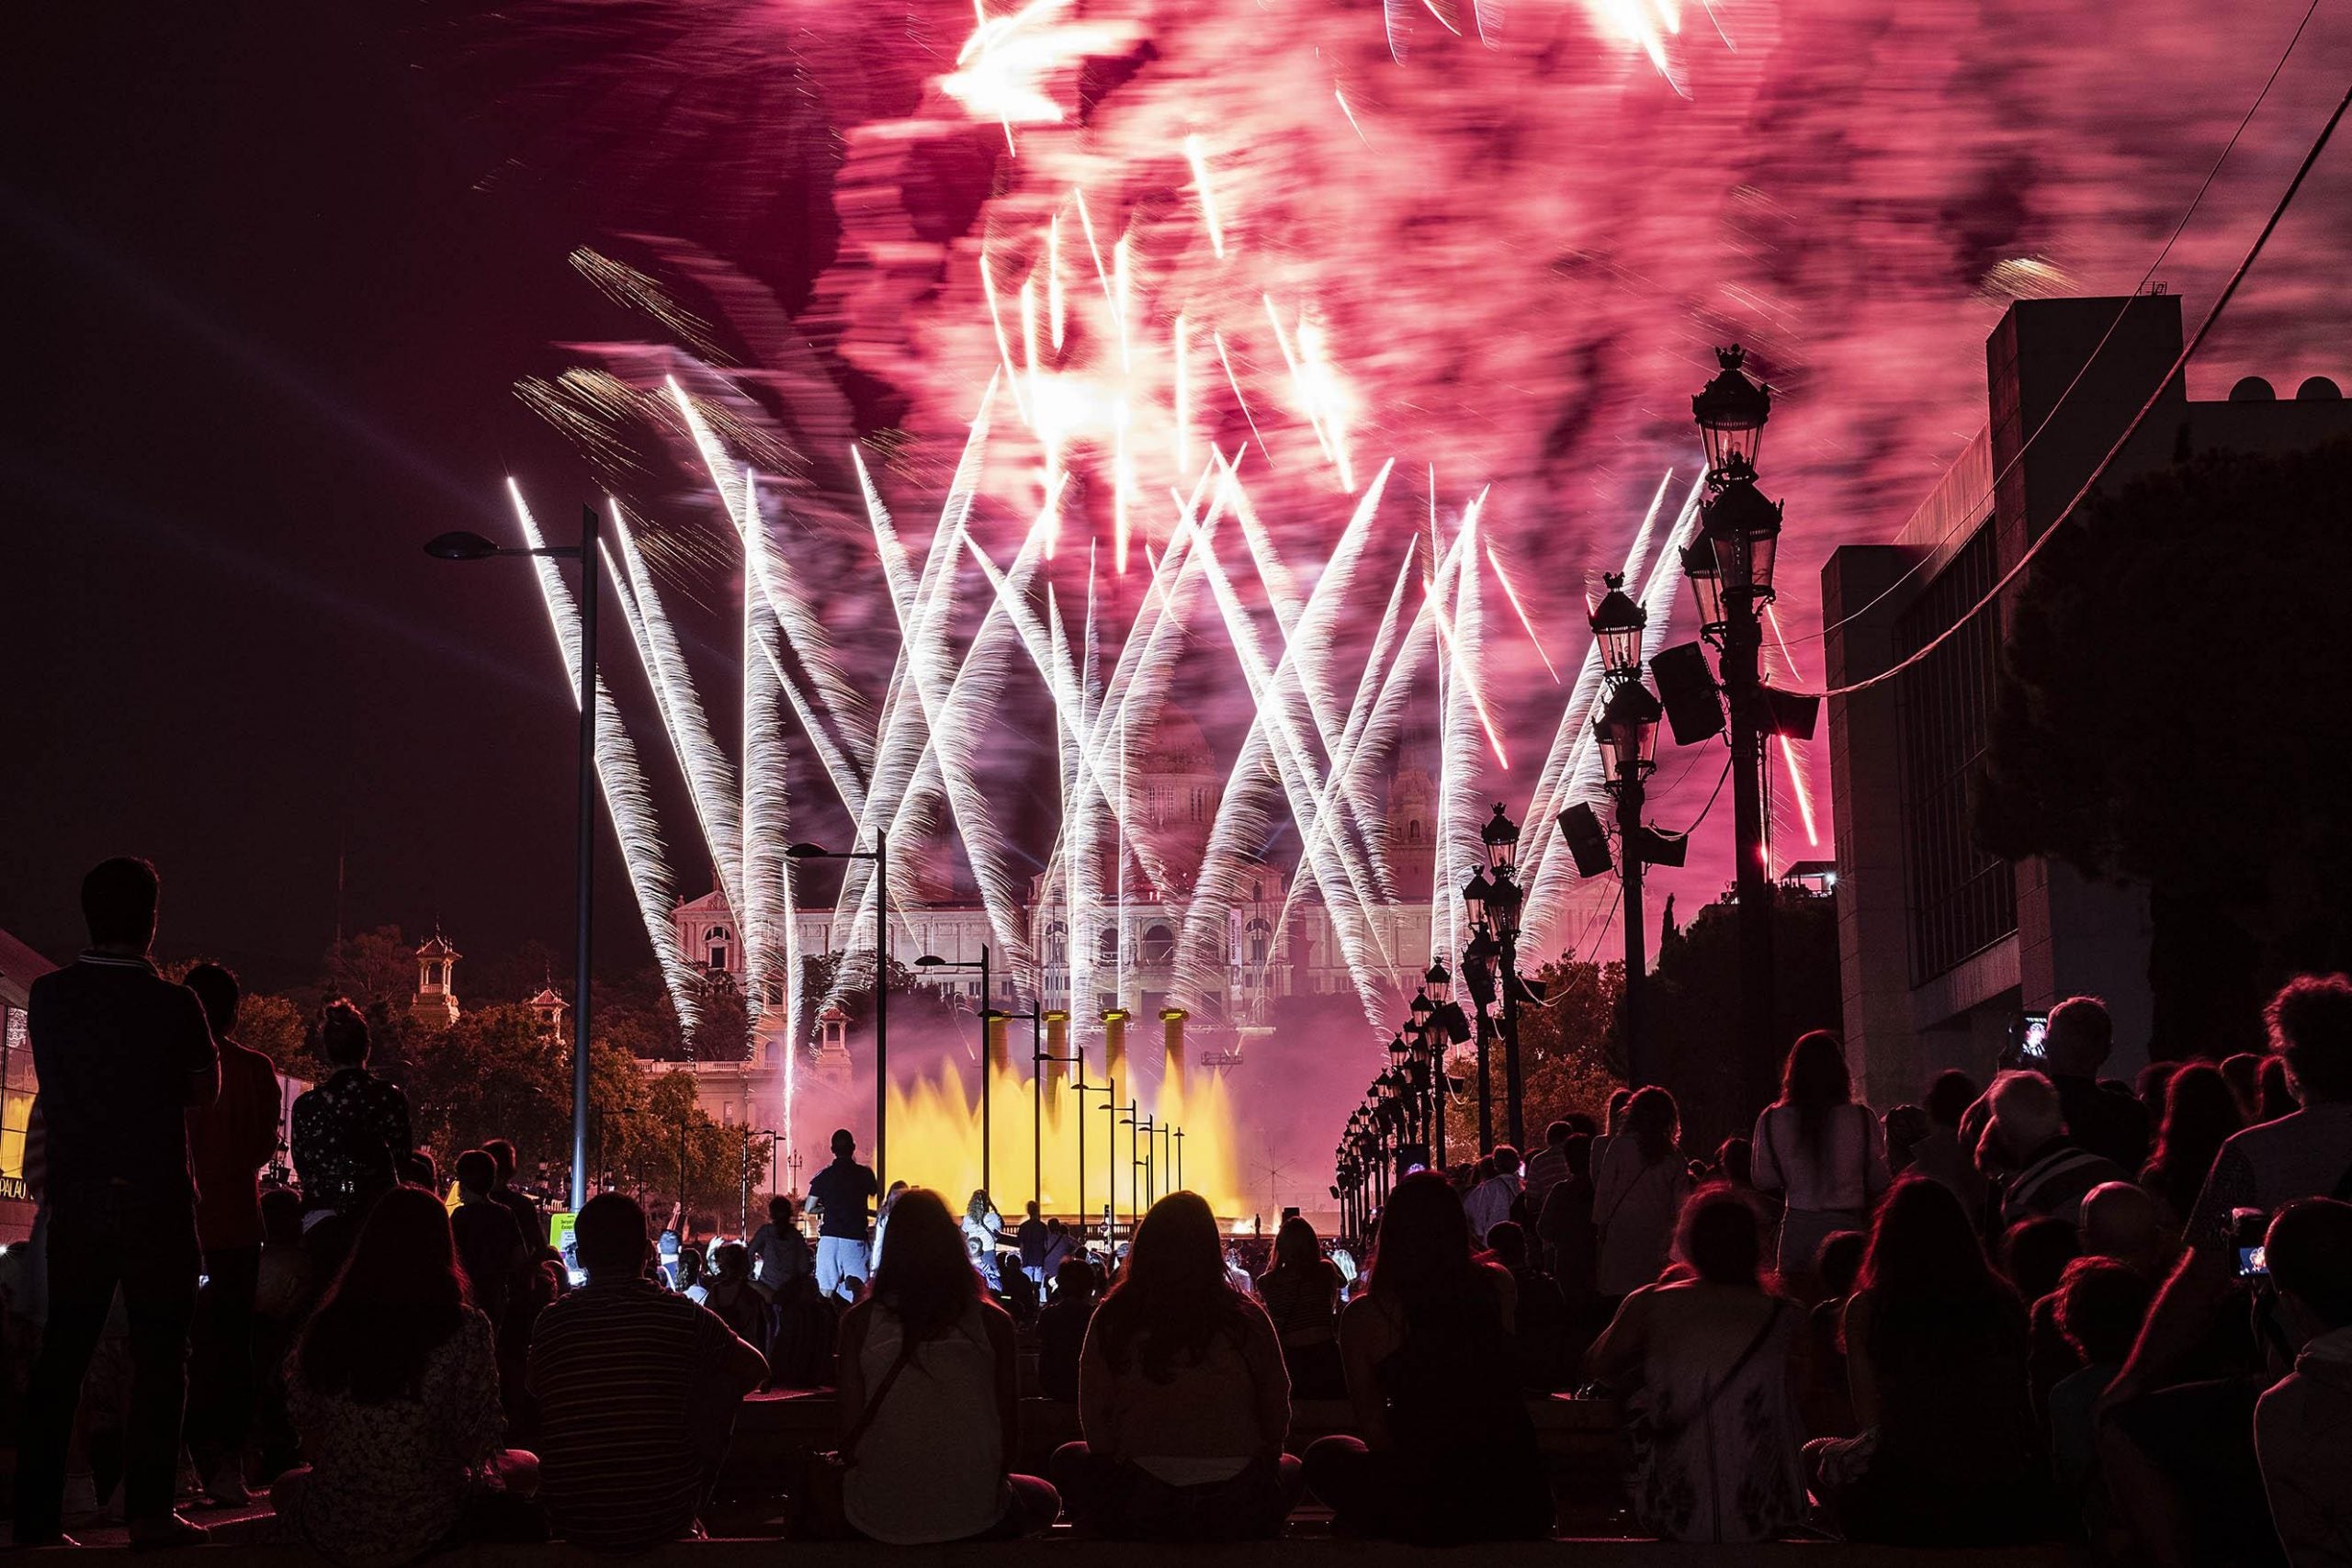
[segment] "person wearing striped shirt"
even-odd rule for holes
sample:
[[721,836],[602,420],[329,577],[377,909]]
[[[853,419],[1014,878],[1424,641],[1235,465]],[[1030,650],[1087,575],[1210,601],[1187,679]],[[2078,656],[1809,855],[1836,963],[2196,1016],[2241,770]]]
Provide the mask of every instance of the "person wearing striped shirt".
[[724,1458],[741,1401],[766,1377],[766,1359],[706,1308],[649,1279],[653,1251],[643,1210],[627,1195],[606,1192],[590,1200],[577,1216],[574,1235],[587,1284],[544,1309],[537,1321],[529,1355],[527,1384],[540,1409],[541,1500],[554,1532],[584,1548],[627,1551],[691,1536]]

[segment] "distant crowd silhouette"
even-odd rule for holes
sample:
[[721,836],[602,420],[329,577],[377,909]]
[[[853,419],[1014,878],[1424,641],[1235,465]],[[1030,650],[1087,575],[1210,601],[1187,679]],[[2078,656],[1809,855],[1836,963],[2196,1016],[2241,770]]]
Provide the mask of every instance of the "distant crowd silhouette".
[[[1617,1412],[1623,1461],[1615,1533],[1711,1543],[1818,1536],[1922,1546],[2075,1540],[2115,1562],[2304,1564],[2352,1562],[2352,978],[2302,976],[2270,1000],[2267,1055],[2151,1066],[2133,1087],[2101,1078],[2112,1027],[2096,998],[2054,1008],[2040,1052],[1980,1084],[1951,1070],[1883,1115],[1854,1099],[1842,1043],[1826,1032],[1800,1037],[1752,1134],[1693,1158],[1665,1089],[1617,1092],[1602,1115],[1556,1121],[1532,1156],[1500,1145],[1460,1170],[1402,1175],[1362,1236],[1329,1245],[1291,1214],[1251,1279],[1201,1196],[1170,1193],[1107,1255],[1030,1204],[1009,1233],[990,1199],[878,1184],[843,1130],[799,1207],[780,1196],[752,1235],[666,1255],[634,1198],[593,1196],[560,1254],[503,1140],[455,1156],[449,1204],[397,1086],[369,1069],[367,1019],[338,1000],[318,1021],[328,1076],[291,1109],[294,1190],[262,1188],[281,1109],[274,1065],[236,1042],[237,981],[211,964],[172,984],[151,963],[159,881],[145,861],[115,859],[84,881],[89,949],[34,985],[28,1013],[40,1092],[27,1166],[41,1214],[34,1241],[9,1253],[6,1391],[17,1407],[11,1529],[17,1544],[57,1544],[115,1494],[135,1547],[199,1544],[184,1496],[233,1507],[265,1483],[283,1537],[347,1564],[406,1563],[455,1542],[549,1540],[623,1551],[699,1534],[749,1396],[831,1388],[837,1446],[766,1479],[800,1535],[908,1545],[1021,1539],[1057,1526],[1109,1540],[1191,1542],[1272,1538],[1310,1517],[1342,1535],[1430,1545],[1545,1539],[1561,1527],[1562,1459],[1544,1449],[1546,1401]],[[1075,1431],[1035,1476],[1020,1469],[1025,1402],[1074,1405]]]

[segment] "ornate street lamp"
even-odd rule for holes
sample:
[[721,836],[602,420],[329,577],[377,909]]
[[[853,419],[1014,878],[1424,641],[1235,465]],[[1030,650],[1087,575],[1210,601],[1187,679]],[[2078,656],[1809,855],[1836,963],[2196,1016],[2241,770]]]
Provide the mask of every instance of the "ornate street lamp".
[[1684,565],[1700,608],[1704,635],[1719,649],[1719,677],[1728,705],[1735,834],[1740,989],[1739,1075],[1746,1110],[1767,1097],[1773,1059],[1772,888],[1767,874],[1763,800],[1764,698],[1760,674],[1761,608],[1770,601],[1782,509],[1758,491],[1756,460],[1772,401],[1770,389],[1745,374],[1743,351],[1736,345],[1718,351],[1720,372],[1692,399],[1692,411],[1708,455],[1710,496],[1700,510],[1703,538],[1684,554]]
[[1510,1139],[1515,1149],[1526,1147],[1523,1114],[1524,1089],[1517,1029],[1517,1005],[1521,986],[1516,965],[1516,944],[1523,895],[1514,874],[1521,829],[1499,802],[1481,830],[1491,873],[1484,904],[1485,918],[1498,945],[1500,966],[1501,1031],[1504,1043],[1506,1122]]
[[1491,818],[1482,826],[1480,835],[1486,849],[1489,868],[1498,874],[1508,873],[1515,867],[1520,829],[1509,817],[1503,803],[1496,803]]
[[1720,371],[1691,399],[1693,418],[1701,429],[1711,471],[1720,471],[1735,461],[1743,461],[1752,468],[1757,459],[1762,431],[1770,414],[1770,389],[1747,376],[1743,367],[1747,351],[1735,344],[1716,350]]
[[1589,622],[1600,653],[1603,677],[1613,682],[1637,675],[1642,659],[1642,642],[1646,625],[1646,611],[1623,590],[1623,574],[1605,574],[1606,593],[1589,609]]
[[1501,951],[1493,939],[1486,909],[1492,885],[1484,866],[1476,869],[1461,894],[1471,935],[1463,955],[1464,976],[1473,998],[1477,1079],[1478,1129],[1478,1154],[1493,1146],[1492,1087],[1489,1044],[1492,1030],[1487,1011],[1497,996],[1496,968]]
[[1645,986],[1645,940],[1642,897],[1645,847],[1649,840],[1642,822],[1646,780],[1655,770],[1655,753],[1661,705],[1635,675],[1616,682],[1594,728],[1609,769],[1605,784],[1616,803],[1625,962],[1622,1013],[1628,1079],[1636,1089],[1651,1082],[1644,1057],[1642,995]]

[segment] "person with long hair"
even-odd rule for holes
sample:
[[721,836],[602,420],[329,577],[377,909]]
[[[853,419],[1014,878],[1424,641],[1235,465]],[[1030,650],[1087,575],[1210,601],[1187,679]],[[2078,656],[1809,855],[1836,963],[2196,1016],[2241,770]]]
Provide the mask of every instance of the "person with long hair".
[[1361,1286],[1341,1317],[1341,1349],[1358,1436],[1321,1438],[1305,1455],[1306,1481],[1344,1532],[1427,1545],[1544,1538],[1554,1523],[1553,1503],[1531,1418],[1521,1395],[1514,1344],[1514,1288],[1508,1271],[1476,1258],[1460,1199],[1442,1177],[1421,1171],[1396,1183],[1384,1209],[1368,1287]]
[[1692,1184],[1679,1150],[1679,1110],[1671,1094],[1656,1086],[1642,1089],[1629,1100],[1620,1134],[1611,1139],[1596,1179],[1594,1217],[1599,1237],[1597,1288],[1612,1311],[1616,1301],[1637,1288],[1656,1281],[1668,1260],[1676,1216]]
[[2164,1111],[2155,1151],[2140,1175],[2140,1183],[2164,1205],[2175,1230],[2184,1224],[2223,1144],[2245,1124],[2237,1096],[2219,1069],[2208,1063],[2190,1063],[2173,1071],[2165,1085]]
[[1019,1397],[1014,1328],[1010,1316],[987,1295],[956,1219],[936,1191],[907,1186],[890,1202],[888,1239],[865,1297],[843,1315],[838,1342],[836,1383],[844,1427],[843,1513],[850,1527],[872,1540],[906,1545],[1017,1538],[1047,1528],[1060,1510],[1056,1490],[1042,1479],[1010,1472],[1018,1446]]
[[2014,1289],[1993,1269],[1966,1213],[1950,1189],[1930,1179],[1905,1177],[1895,1183],[1876,1215],[1858,1286],[1844,1309],[1844,1335],[1857,1437],[1818,1439],[1805,1448],[1812,1487],[1849,1540],[1925,1545],[1996,1545],[2031,1539],[2051,1522],[2041,1444],[2029,1400],[2027,1314]]
[[335,1562],[368,1565],[409,1562],[460,1536],[471,1512],[487,1507],[492,1491],[519,1498],[537,1485],[537,1461],[527,1453],[500,1450],[504,1427],[493,1333],[488,1318],[471,1305],[445,1208],[431,1193],[398,1187],[377,1199],[343,1269],[302,1333],[288,1367],[288,1404],[307,1463],[277,1480],[271,1502],[291,1535]]
[[1269,1269],[1256,1282],[1257,1294],[1273,1322],[1295,1398],[1329,1399],[1345,1397],[1344,1377],[1338,1347],[1338,1325],[1343,1280],[1338,1267],[1324,1256],[1313,1227],[1302,1216],[1292,1214],[1279,1227]]
[[1804,1518],[1805,1499],[1800,1453],[1804,1432],[1792,1391],[1792,1365],[1804,1325],[1804,1312],[1772,1291],[1762,1277],[1763,1227],[1753,1201],[1729,1184],[1716,1183],[1700,1190],[1683,1208],[1675,1251],[1689,1274],[1632,1292],[1585,1359],[1590,1375],[1631,1393],[1633,1459],[1629,1493],[1644,1529],[1668,1540],[1722,1542],[1772,1540]]
[[1793,1292],[1809,1296],[1811,1262],[1822,1241],[1833,1233],[1865,1227],[1871,1204],[1890,1181],[1881,1126],[1869,1107],[1853,1102],[1850,1077],[1843,1045],[1835,1033],[1816,1029],[1799,1037],[1787,1055],[1780,1100],[1762,1111],[1755,1125],[1751,1155],[1754,1187],[1785,1201],[1778,1250],[1778,1272]]
[[1194,1542],[1270,1538],[1279,1531],[1299,1488],[1299,1462],[1282,1452],[1290,1417],[1290,1384],[1273,1325],[1261,1305],[1228,1282],[1216,1219],[1205,1200],[1181,1190],[1155,1202],[1137,1227],[1125,1269],[1091,1317],[1080,1368],[1080,1410],[1084,1440],[1064,1445],[1054,1456],[1054,1473],[1076,1520],[1090,1533],[1114,1539]]

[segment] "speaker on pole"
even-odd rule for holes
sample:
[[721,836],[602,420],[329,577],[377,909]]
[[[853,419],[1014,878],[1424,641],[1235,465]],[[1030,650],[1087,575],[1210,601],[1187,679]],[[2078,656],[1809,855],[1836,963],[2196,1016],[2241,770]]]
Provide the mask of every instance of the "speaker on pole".
[[1564,809],[1555,820],[1570,850],[1577,874],[1587,877],[1609,875],[1615,868],[1605,830],[1590,803],[1580,803]]
[[1723,732],[1725,723],[1719,690],[1701,644],[1692,641],[1661,649],[1650,661],[1651,671],[1664,705],[1676,745],[1691,745]]

